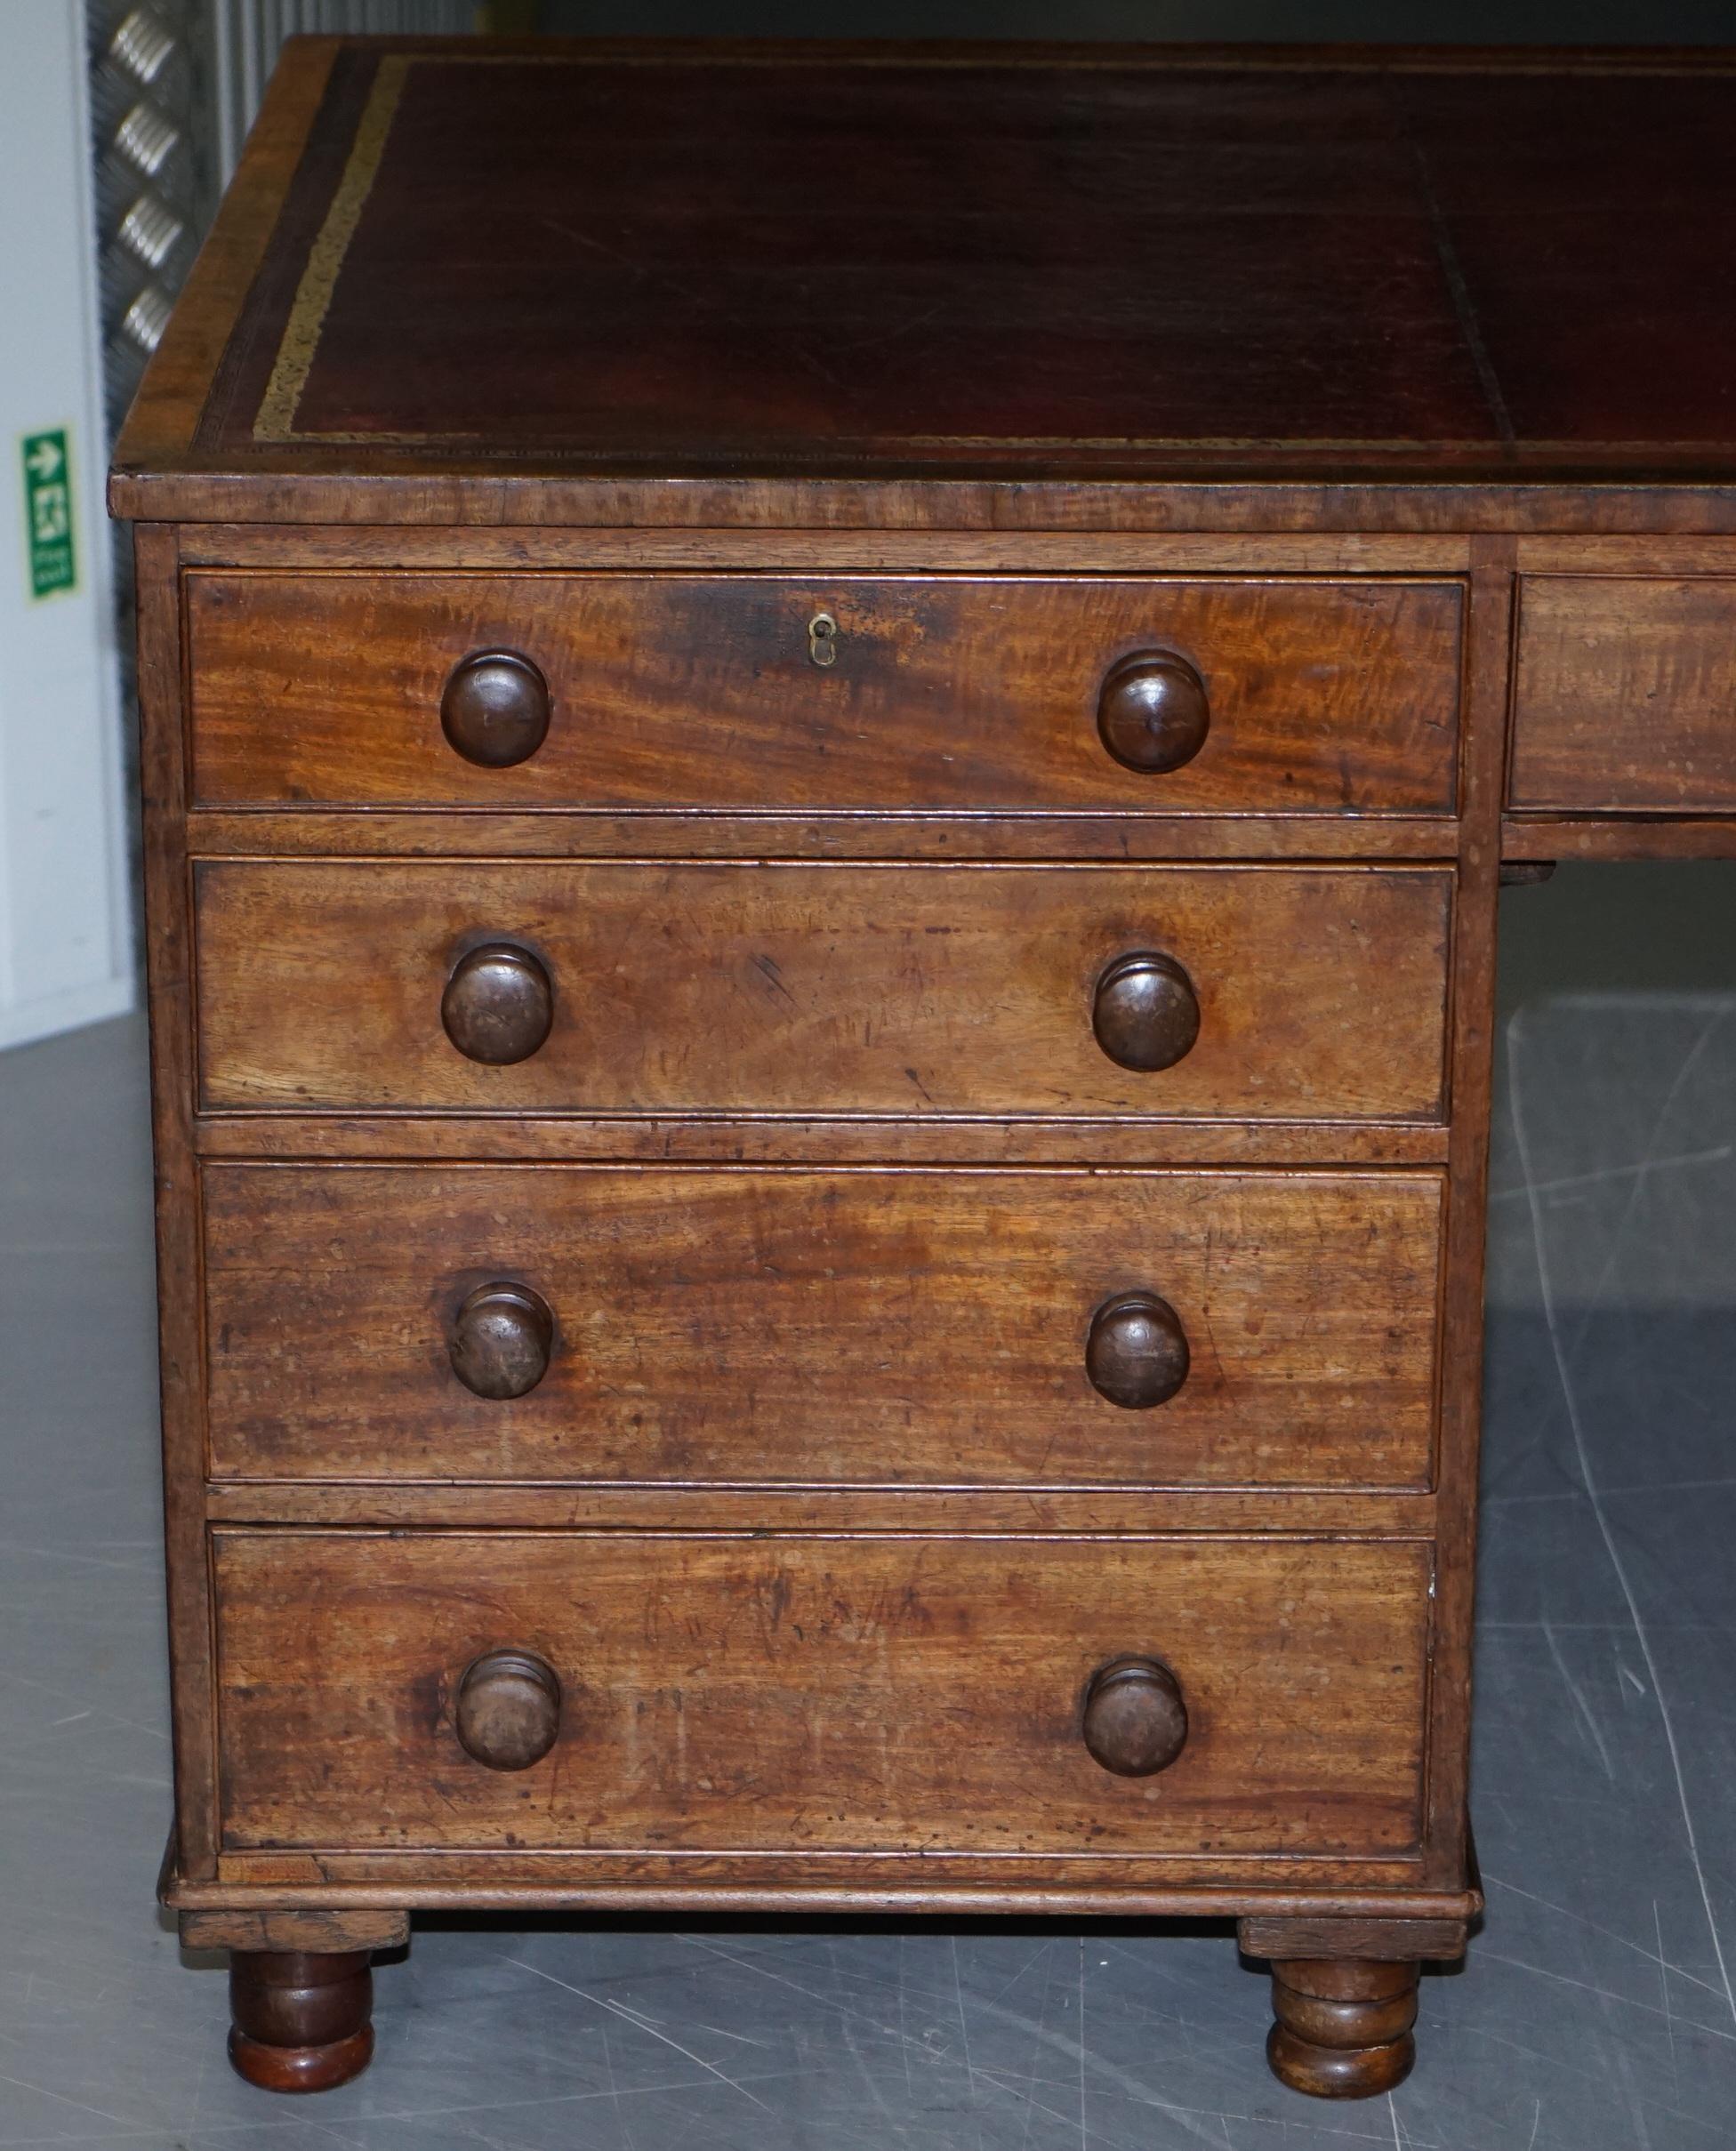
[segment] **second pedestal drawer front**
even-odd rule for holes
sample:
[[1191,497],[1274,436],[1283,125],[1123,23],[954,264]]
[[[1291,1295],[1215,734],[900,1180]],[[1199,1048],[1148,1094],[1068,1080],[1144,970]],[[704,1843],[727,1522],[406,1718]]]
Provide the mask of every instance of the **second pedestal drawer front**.
[[207,1109],[427,1109],[605,1114],[752,1113],[1436,1120],[1443,1114],[1445,988],[1452,878],[1446,868],[1090,868],[247,861],[205,863],[196,880],[201,1101]]
[[866,1538],[223,1530],[213,1534],[223,1835],[229,1848],[960,1851],[1044,1854],[1403,1856],[1418,1846],[1422,1784],[1431,1551],[1423,1542]]
[[203,805],[388,804],[526,807],[1210,812],[1451,813],[1455,797],[1461,586],[1406,580],[707,576],[197,572],[186,577],[195,797]]
[[1428,1481],[1435,1408],[1437,1280],[1444,1188],[1439,1174],[715,1168],[208,1166],[203,1177],[212,1469],[221,1477],[898,1484],[1419,1486]]

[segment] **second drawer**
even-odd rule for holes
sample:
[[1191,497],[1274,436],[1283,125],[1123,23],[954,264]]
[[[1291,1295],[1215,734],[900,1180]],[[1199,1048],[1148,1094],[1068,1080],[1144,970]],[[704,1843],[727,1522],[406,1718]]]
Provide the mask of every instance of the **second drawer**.
[[319,862],[206,861],[196,885],[201,1088],[206,1108],[676,1114],[1204,1118],[1437,1121],[1444,1113],[1444,1019],[1453,874],[1449,867],[1109,867]]
[[219,1477],[772,1483],[1413,1487],[1427,1483],[1432,1453],[1443,1181],[1437,1173],[1121,1172],[559,1167],[211,1166],[204,1174],[212,1464]]

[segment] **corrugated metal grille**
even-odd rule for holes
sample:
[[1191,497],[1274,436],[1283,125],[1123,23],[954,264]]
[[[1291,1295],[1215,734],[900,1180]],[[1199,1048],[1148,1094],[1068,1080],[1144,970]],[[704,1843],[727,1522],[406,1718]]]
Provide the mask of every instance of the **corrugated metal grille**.
[[196,0],[92,0],[88,14],[100,289],[110,425],[117,425],[163,328],[203,229],[210,194],[210,170],[199,149],[198,7]]
[[117,425],[163,327],[217,197],[233,171],[283,41],[296,34],[465,34],[478,28],[477,0],[88,0],[100,276],[110,424]]
[[232,172],[281,44],[297,34],[457,34],[475,31],[478,10],[474,0],[213,0],[214,66],[219,153],[223,180]]

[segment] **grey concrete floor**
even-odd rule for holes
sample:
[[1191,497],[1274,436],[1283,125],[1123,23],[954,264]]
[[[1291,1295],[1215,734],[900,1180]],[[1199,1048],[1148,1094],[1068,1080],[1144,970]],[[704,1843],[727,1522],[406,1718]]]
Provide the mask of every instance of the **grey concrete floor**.
[[1620,870],[1510,895],[1496,1156],[1475,1810],[1491,1910],[1463,1973],[1425,1979],[1417,2074],[1393,2099],[1332,2109],[1287,2094],[1265,2074],[1266,1981],[1240,1965],[1226,1930],[990,1924],[419,1922],[409,1958],[377,1973],[379,2058],[358,2083],[310,2101],[273,2100],[242,2085],[223,2062],[223,1981],[215,1962],[185,1962],[150,1901],[170,1802],[160,1589],[142,1029],[125,1021],[0,1059],[0,2145],[402,2151],[751,2147],[753,2151],[1036,2151],[1209,2145],[1224,2151],[1690,2151],[1736,2144],[1736,870]]

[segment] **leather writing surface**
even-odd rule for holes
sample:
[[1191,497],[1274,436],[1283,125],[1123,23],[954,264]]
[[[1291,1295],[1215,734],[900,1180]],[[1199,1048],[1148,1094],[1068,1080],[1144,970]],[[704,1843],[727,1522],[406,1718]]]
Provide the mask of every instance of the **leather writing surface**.
[[1736,408],[1721,361],[1736,319],[1729,274],[1736,77],[1727,68],[1544,71],[1115,53],[1051,60],[647,53],[642,61],[554,44],[542,52],[347,50],[204,420],[205,444],[270,456],[359,444],[437,457],[640,470],[1057,468],[1255,463],[1323,472],[1664,467],[1688,451],[1701,468],[1736,444]]

